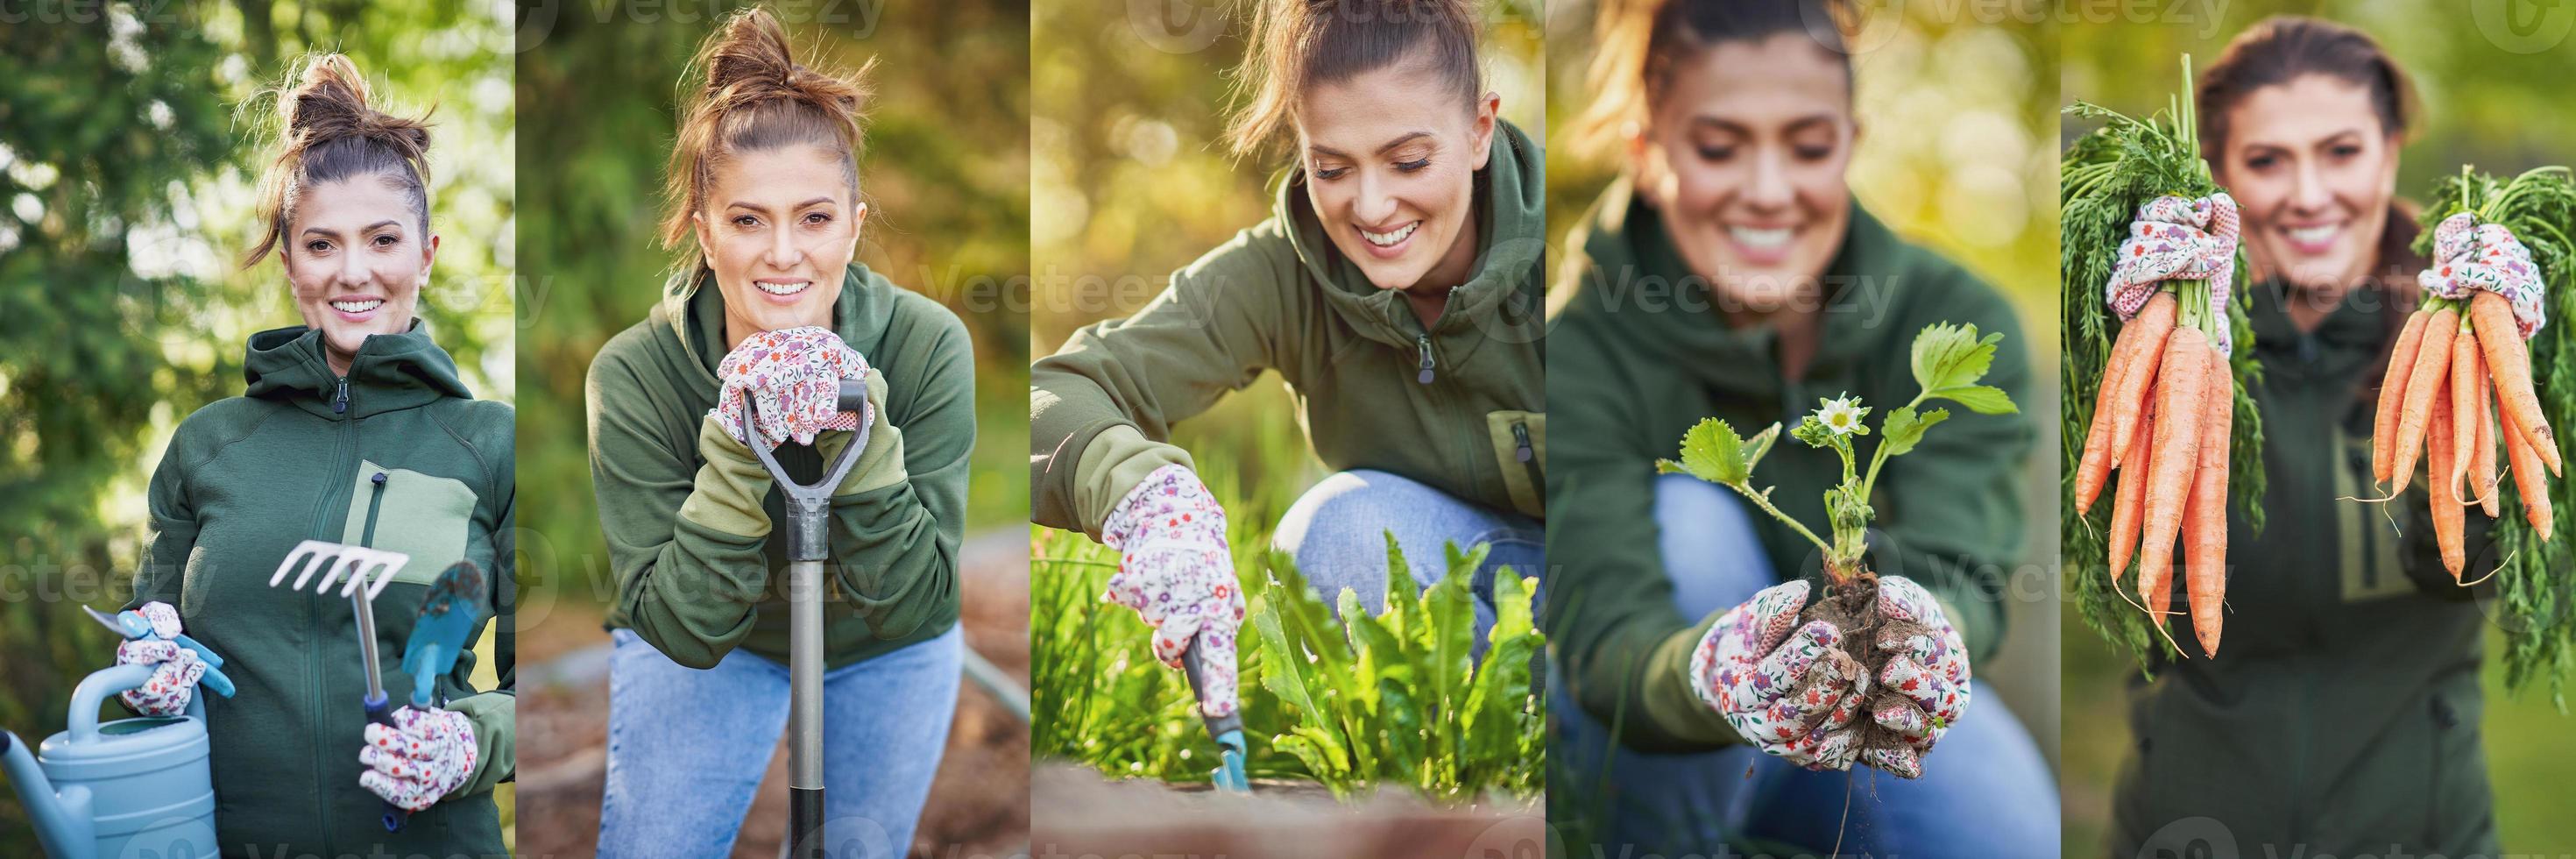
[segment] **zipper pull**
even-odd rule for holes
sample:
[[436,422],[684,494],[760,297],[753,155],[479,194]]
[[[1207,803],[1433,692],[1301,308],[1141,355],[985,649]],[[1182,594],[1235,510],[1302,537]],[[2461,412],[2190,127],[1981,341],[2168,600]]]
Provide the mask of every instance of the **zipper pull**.
[[1530,463],[1534,457],[1534,452],[1531,437],[1525,422],[1515,422],[1512,426],[1512,430],[1516,443],[1516,460],[1521,463]]
[[337,382],[337,388],[332,409],[336,415],[346,413],[349,396],[347,376],[341,376]]
[[1434,379],[1435,364],[1430,339],[1427,334],[1417,335],[1419,355],[1417,382],[1421,384],[1430,384]]

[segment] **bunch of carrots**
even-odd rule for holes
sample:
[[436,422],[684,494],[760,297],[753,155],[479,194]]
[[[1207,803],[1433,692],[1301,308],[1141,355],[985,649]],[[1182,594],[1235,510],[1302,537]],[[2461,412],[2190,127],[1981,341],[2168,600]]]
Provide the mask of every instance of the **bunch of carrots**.
[[[2108,122],[2076,140],[2061,159],[2061,268],[2066,368],[2061,385],[2063,429],[2070,454],[2069,510],[2060,534],[2067,557],[2105,559],[2109,576],[2078,578],[2078,603],[2088,623],[2143,655],[2158,635],[2179,654],[2164,622],[2170,611],[2173,564],[2179,542],[2192,624],[2204,654],[2217,653],[2223,621],[2230,502],[2246,507],[2248,525],[2259,529],[2262,515],[2250,505],[2263,492],[2259,417],[2241,391],[2259,372],[2251,358],[2251,328],[2238,308],[2214,302],[2204,280],[2170,280],[2112,337],[2113,318],[2101,294],[2140,205],[2161,196],[2204,198],[2220,192],[2198,148],[2189,56],[2182,59],[2182,88],[2166,110],[2140,120],[2079,100],[2067,113]],[[2107,532],[2088,519],[2107,488],[2114,492]],[[2136,599],[2119,585],[2133,560],[2138,566]],[[2225,339],[2238,345],[2234,359],[2216,348]],[[2236,281],[2243,283],[2241,254]]]
[[2215,657],[2221,637],[2226,576],[2228,451],[2236,397],[2227,357],[2217,349],[2211,326],[2223,323],[2223,307],[2213,313],[2208,292],[2195,281],[2177,281],[2161,290],[2120,330],[2098,397],[2078,467],[2075,491],[2078,510],[2090,510],[2117,469],[2118,481],[2112,513],[2108,563],[2115,586],[2133,555],[2139,564],[2138,589],[2146,611],[2159,621],[2169,605],[2173,554],[2180,537],[2193,629],[2205,653]]
[[2464,574],[2465,507],[2475,505],[2490,519],[2501,516],[2498,446],[2504,450],[2528,522],[2544,542],[2552,534],[2554,518],[2547,480],[2561,473],[2561,456],[2534,386],[2529,357],[2506,298],[2480,289],[2467,300],[2432,298],[2411,314],[2394,347],[2377,403],[2372,449],[2375,480],[2390,487],[2386,501],[2406,491],[2420,459],[2427,469],[2433,528],[2444,566],[2458,582]]

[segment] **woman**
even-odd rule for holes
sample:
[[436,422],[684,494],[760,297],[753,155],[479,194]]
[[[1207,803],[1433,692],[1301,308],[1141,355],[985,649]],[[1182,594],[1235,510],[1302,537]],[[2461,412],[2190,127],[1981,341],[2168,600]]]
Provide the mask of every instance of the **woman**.
[[1498,117],[1500,97],[1482,86],[1474,11],[1462,2],[1275,3],[1262,3],[1242,69],[1252,98],[1234,118],[1229,140],[1241,155],[1294,144],[1271,216],[1172,276],[1171,287],[1130,318],[1088,326],[1031,369],[1033,522],[1085,532],[1125,554],[1110,596],[1145,613],[1159,658],[1174,665],[1195,645],[1207,656],[1201,707],[1211,717],[1234,711],[1234,637],[1242,613],[1220,510],[1194,472],[1191,454],[1166,442],[1170,428],[1275,369],[1298,394],[1299,422],[1330,475],[1293,503],[1273,537],[1325,595],[1351,587],[1371,611],[1381,610],[1387,573],[1385,529],[1393,530],[1421,587],[1440,578],[1444,543],[1493,547],[1476,576],[1480,631],[1492,624],[1491,577],[1502,564],[1528,575],[1541,569],[1546,426],[1536,318],[1541,262],[1543,155],[1526,135]]
[[[2232,625],[2223,657],[2154,665],[2155,681],[2132,686],[2130,722],[2136,742],[2118,781],[2112,847],[2119,856],[2225,833],[2242,853],[2302,848],[2314,854],[2493,855],[2499,851],[2480,737],[2480,613],[2440,563],[2421,489],[2394,504],[2413,520],[2393,528],[2377,509],[2335,499],[2373,496],[2369,449],[2376,389],[2397,334],[2417,300],[2414,218],[2394,194],[2399,154],[2414,113],[2406,76],[2369,36],[2340,25],[2305,18],[2273,18],[2238,35],[2199,80],[2200,139],[2217,179],[2241,206],[2243,245],[2254,273],[2251,315],[2263,377],[2249,391],[2264,420],[2267,525],[2258,535],[2232,520],[2229,607],[2254,623]],[[2474,580],[2493,567],[2483,517],[2472,515],[2467,547]]]
[[[669,168],[664,243],[685,256],[650,317],[611,338],[590,365],[587,396],[595,493],[616,576],[609,760],[598,847],[605,856],[720,855],[729,850],[788,719],[785,541],[770,539],[784,509],[750,443],[767,446],[795,480],[814,482],[866,419],[868,440],[830,502],[824,607],[824,813],[835,841],[873,857],[905,854],[945,744],[961,663],[957,566],[974,424],[971,344],[960,320],[936,302],[901,288],[853,260],[866,209],[857,184],[861,74],[840,75],[795,64],[782,26],[759,7],[733,14],[708,37],[695,59]],[[866,378],[865,414],[834,413],[838,379]],[[758,405],[757,427],[739,424],[745,398]]]
[[[433,707],[397,709],[394,728],[368,724],[363,658],[349,601],[269,586],[269,577],[301,540],[313,539],[405,553],[409,560],[375,600],[375,649],[385,688],[413,686],[399,664],[415,617],[434,579],[460,560],[487,572],[476,598],[489,622],[510,629],[514,479],[514,415],[508,405],[473,399],[415,309],[441,243],[429,224],[428,130],[420,120],[375,111],[365,79],[348,57],[334,54],[304,58],[278,94],[281,131],[260,192],[264,237],[242,260],[246,269],[276,252],[302,326],[259,332],[247,344],[245,394],[203,407],[179,426],[149,484],[153,532],[129,607],[149,617],[164,640],[183,630],[221,656],[238,692],[206,701],[220,850],[224,855],[391,853],[397,855],[494,854],[504,849],[492,787],[514,776],[514,666],[506,645],[497,656],[497,689],[472,688],[476,654],[467,652],[436,682]],[[157,663],[154,682],[124,699],[145,715],[179,713],[204,669],[190,652],[159,641],[121,644],[119,663]],[[413,812],[399,833],[379,822],[388,801]]]
[[[1746,735],[1713,700],[1788,701],[1741,687],[1741,675],[1694,670],[1693,650],[1747,626],[1777,631],[1765,658],[1791,666],[1783,692],[1813,668],[1835,632],[1812,624],[1789,633],[1820,561],[1810,544],[1713,483],[1654,471],[1692,424],[1715,415],[1742,429],[1797,422],[1824,399],[1853,395],[1884,411],[1918,393],[1909,367],[1912,338],[1933,322],[1967,323],[2004,336],[1987,381],[2026,403],[2032,394],[2025,335],[2002,295],[1954,265],[1899,238],[1855,202],[1844,176],[1860,131],[1836,4],[1807,0],[1672,0],[1604,7],[1584,133],[1623,152],[1626,169],[1569,240],[1576,253],[1551,300],[1554,345],[1549,378],[1566,444],[1551,480],[1550,560],[1564,570],[1547,605],[1560,732],[1551,746],[1568,778],[1611,789],[1556,797],[1554,816],[1589,819],[1601,841],[1665,852],[1711,853],[1721,838],[1743,849],[2003,856],[2056,854],[2054,785],[2027,731],[1978,683],[1957,723],[1904,721],[1913,711],[1859,715],[1914,740],[1907,750],[1859,753],[1844,744]],[[1907,605],[1947,642],[1926,669],[1964,680],[2002,641],[2004,572],[2019,553],[2023,511],[2017,499],[2035,434],[2027,416],[1983,416],[1952,408],[1950,419],[1882,472],[1871,564],[1881,576],[1883,612]],[[1841,478],[1835,453],[1782,442],[1761,461],[1752,482],[1801,522],[1826,522],[1822,494]],[[1840,771],[1857,762],[1903,777],[1856,786]]]

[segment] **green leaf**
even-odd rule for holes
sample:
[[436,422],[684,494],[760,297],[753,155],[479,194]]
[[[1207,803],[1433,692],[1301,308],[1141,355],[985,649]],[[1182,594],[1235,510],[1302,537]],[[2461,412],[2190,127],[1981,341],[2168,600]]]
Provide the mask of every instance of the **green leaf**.
[[1884,435],[1885,455],[1892,457],[1909,452],[1917,445],[1928,428],[1941,422],[1949,416],[1946,410],[1937,408],[1918,413],[1913,407],[1901,407],[1890,412],[1882,428]]
[[1982,385],[1965,385],[1932,390],[1926,395],[1926,399],[1948,399],[1959,403],[1980,414],[1998,415],[2018,413],[2018,407],[2005,392],[1998,388]]
[[[1685,473],[1720,485],[1741,486],[1750,478],[1752,462],[1745,454],[1745,442],[1731,426],[1721,419],[1708,417],[1687,431],[1681,442],[1681,459],[1678,463],[1668,460],[1658,460],[1658,471],[1664,473]],[[1763,440],[1754,457],[1768,449],[1769,443]],[[1776,434],[1776,425],[1757,439]]]
[[1933,391],[1975,385],[1990,369],[2001,333],[1980,336],[1974,324],[1953,325],[1938,323],[1925,327],[1912,346],[1912,373],[1923,391]]

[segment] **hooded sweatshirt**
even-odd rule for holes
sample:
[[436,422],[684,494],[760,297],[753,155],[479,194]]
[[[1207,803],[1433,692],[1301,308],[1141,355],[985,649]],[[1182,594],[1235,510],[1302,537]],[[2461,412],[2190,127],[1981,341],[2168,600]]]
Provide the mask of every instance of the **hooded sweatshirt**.
[[1309,202],[1303,171],[1290,170],[1278,184],[1273,216],[1171,276],[1171,286],[1134,315],[1081,328],[1057,353],[1035,363],[1031,375],[1031,462],[1032,522],[1096,535],[1110,512],[1149,473],[1166,464],[1191,465],[1188,454],[1166,442],[1170,428],[1275,369],[1290,387],[1296,415],[1316,455],[1328,469],[1383,469],[1484,507],[1542,517],[1546,458],[1545,386],[1540,345],[1543,271],[1543,152],[1516,127],[1499,121],[1486,166],[1474,174],[1478,249],[1472,277],[1449,291],[1444,311],[1426,327],[1398,291],[1379,288],[1335,248]]
[[[223,855],[365,854],[378,848],[395,855],[493,854],[504,849],[491,788],[514,777],[514,416],[510,405],[472,399],[449,358],[417,321],[408,333],[366,337],[345,377],[328,368],[320,332],[301,327],[262,331],[248,341],[245,395],[209,404],[181,422],[149,484],[148,501],[154,530],[128,608],[157,600],[177,606],[186,632],[220,655],[238,690],[228,699],[204,690],[219,842]],[[414,679],[400,669],[403,649],[432,581],[457,560],[474,562],[486,577],[475,636],[494,630],[498,687],[479,691],[469,685],[478,655],[468,650],[435,683],[436,706],[466,714],[475,732],[478,764],[466,783],[389,834],[379,821],[383,801],[357,784],[366,715],[364,669],[351,600],[268,585],[270,577],[297,544],[307,538],[402,552],[410,559],[372,603],[381,682],[397,705],[406,703]]]
[[[650,317],[609,339],[589,367],[587,394],[594,489],[617,589],[607,626],[629,629],[683,666],[709,669],[738,646],[779,663],[788,659],[787,542],[768,537],[785,519],[784,496],[750,449],[706,420],[720,393],[717,367],[726,354],[723,295],[704,268],[671,278]],[[830,500],[823,619],[827,664],[834,669],[937,636],[955,624],[959,612],[958,566],[975,423],[972,342],[962,322],[946,308],[855,263],[847,268],[829,327],[869,363],[875,416],[868,445]],[[810,446],[789,441],[772,453],[793,480],[811,485],[854,433],[826,430]]]
[[[2263,419],[2266,525],[2258,535],[2231,508],[2227,637],[2219,658],[2158,662],[2152,682],[2130,673],[2132,746],[2118,777],[2111,845],[2116,855],[2138,855],[2145,844],[2200,832],[2227,832],[2245,855],[2496,855],[2500,850],[2482,744],[2481,632],[2489,618],[2443,567],[2431,529],[2426,477],[2419,474],[2405,497],[2384,506],[2338,499],[2374,496],[2370,446],[2380,366],[2391,346],[2391,308],[2380,291],[2355,289],[2311,331],[2302,333],[2290,320],[2277,282],[2251,291],[2254,348],[2265,373],[2249,392]],[[2491,574],[2501,554],[2490,547],[2492,521],[2471,507],[2464,538],[2469,580]]]
[[[2033,399],[2027,341],[2014,311],[1999,293],[1947,260],[1906,243],[1853,202],[1848,232],[1822,277],[1821,333],[1812,360],[1794,379],[1782,364],[1774,326],[1732,327],[1705,280],[1691,274],[1656,213],[1621,183],[1605,193],[1570,242],[1583,252],[1565,271],[1551,307],[1555,348],[1548,375],[1569,440],[1550,479],[1549,562],[1560,571],[1544,610],[1551,644],[1577,701],[1604,724],[1619,720],[1623,745],[1649,751],[1696,751],[1741,741],[1735,731],[1696,696],[1688,673],[1692,649],[1720,614],[1688,619],[1675,610],[1653,512],[1655,460],[1675,458],[1682,435],[1702,418],[1719,417],[1748,436],[1775,422],[1792,427],[1826,398],[1858,395],[1876,421],[1920,392],[1911,372],[1911,342],[1928,324],[1967,323],[2003,337],[1986,380],[2026,407]],[[1983,415],[1943,403],[1950,416],[1907,454],[1889,459],[1877,480],[1870,562],[1875,573],[1912,578],[1940,599],[1975,661],[1991,656],[2001,639],[2004,573],[2019,556],[2024,525],[2018,490],[2038,433],[2031,414]],[[1828,522],[1822,496],[1842,476],[1839,456],[1784,436],[1753,470],[1752,486],[1773,488],[1772,503],[1813,530]],[[1819,551],[1785,525],[1748,507],[1753,526],[1778,579],[1817,578]],[[1859,438],[1855,451],[1867,463],[1880,436]]]

